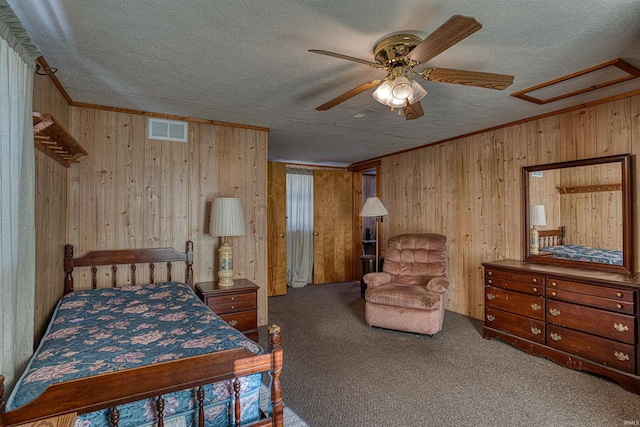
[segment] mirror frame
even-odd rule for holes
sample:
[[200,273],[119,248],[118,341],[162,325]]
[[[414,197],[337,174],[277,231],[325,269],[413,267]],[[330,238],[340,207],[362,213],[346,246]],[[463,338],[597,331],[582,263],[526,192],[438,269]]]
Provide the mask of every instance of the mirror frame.
[[[633,275],[633,249],[632,238],[633,234],[632,211],[631,170],[631,154],[618,155],[539,165],[522,167],[522,205],[523,247],[524,261],[536,263],[559,265],[570,267],[622,273]],[[591,262],[560,259],[546,256],[529,255],[530,240],[529,219],[529,182],[530,172],[584,166],[588,166],[609,163],[619,163],[621,167],[622,191],[622,210],[623,266],[614,265]]]

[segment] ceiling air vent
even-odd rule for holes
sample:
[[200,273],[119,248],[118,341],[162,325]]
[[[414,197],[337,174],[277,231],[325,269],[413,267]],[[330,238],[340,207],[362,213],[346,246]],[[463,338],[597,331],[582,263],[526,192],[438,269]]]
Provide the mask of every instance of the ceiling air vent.
[[168,140],[178,142],[188,142],[188,123],[186,122],[168,120],[153,118],[149,118],[149,139]]

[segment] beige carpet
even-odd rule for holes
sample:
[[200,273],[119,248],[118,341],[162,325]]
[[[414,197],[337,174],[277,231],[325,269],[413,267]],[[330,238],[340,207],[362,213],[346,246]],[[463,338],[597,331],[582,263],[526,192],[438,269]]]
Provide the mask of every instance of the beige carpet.
[[[592,426],[596,427],[640,424],[640,396],[630,393],[611,381],[586,373],[564,368],[545,359],[525,354],[498,340],[485,341],[481,335],[482,322],[451,312],[446,313],[443,331],[432,337],[368,327],[363,321],[364,305],[358,282],[288,288],[288,295],[269,298],[269,322],[281,325],[284,354],[283,389],[285,403],[311,426]],[[266,326],[260,329],[261,344],[266,341]]]

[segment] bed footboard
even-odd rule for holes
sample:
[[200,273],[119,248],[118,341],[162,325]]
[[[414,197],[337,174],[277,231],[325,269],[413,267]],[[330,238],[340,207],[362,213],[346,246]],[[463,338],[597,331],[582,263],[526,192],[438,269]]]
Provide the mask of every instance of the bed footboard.
[[[52,417],[75,413],[79,415],[103,409],[111,408],[111,421],[113,426],[117,427],[119,405],[147,398],[158,398],[157,412],[162,413],[163,400],[162,395],[180,390],[197,389],[196,398],[199,410],[198,425],[204,427],[203,406],[204,394],[203,385],[225,380],[234,380],[236,426],[241,426],[240,387],[239,378],[261,372],[269,373],[271,378],[270,393],[272,413],[249,425],[254,426],[283,426],[283,404],[280,377],[283,364],[279,326],[273,325],[268,328],[269,338],[268,353],[256,355],[243,348],[228,350],[109,373],[59,383],[49,386],[44,393],[26,405],[6,413],[0,412],[0,426],[5,427],[28,423]],[[5,402],[3,377],[0,375],[0,409],[4,409]],[[162,426],[163,422],[160,416],[157,426]]]

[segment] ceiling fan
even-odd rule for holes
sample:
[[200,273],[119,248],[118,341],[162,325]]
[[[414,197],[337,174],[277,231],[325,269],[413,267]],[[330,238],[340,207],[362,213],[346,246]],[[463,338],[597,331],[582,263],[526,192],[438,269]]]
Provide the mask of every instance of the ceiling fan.
[[434,67],[428,67],[419,73],[415,68],[425,63],[452,46],[482,28],[481,24],[472,17],[454,15],[436,30],[423,40],[419,37],[411,34],[397,34],[388,36],[380,40],[374,48],[374,62],[328,51],[312,49],[310,52],[352,61],[385,71],[387,75],[384,79],[369,81],[317,107],[318,111],[327,110],[349,99],[374,87],[378,87],[373,94],[374,98],[391,109],[398,108],[400,115],[402,111],[407,120],[417,119],[424,114],[420,100],[428,93],[421,85],[409,76],[415,75],[429,81],[442,82],[503,90],[512,84],[513,76],[507,75]]

